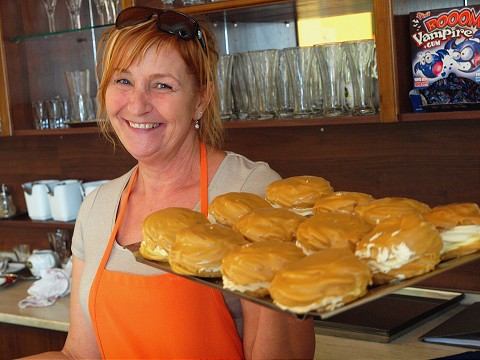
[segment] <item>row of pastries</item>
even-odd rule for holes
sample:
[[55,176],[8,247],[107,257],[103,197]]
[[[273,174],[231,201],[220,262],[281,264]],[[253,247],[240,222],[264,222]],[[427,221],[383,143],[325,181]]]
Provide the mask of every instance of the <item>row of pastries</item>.
[[207,277],[222,277],[224,288],[260,297],[270,296],[273,302],[282,309],[298,313],[330,311],[367,294],[369,286],[399,281],[432,271],[440,261],[472,253],[480,249],[480,209],[476,203],[457,203],[434,207],[413,199],[397,197],[375,198],[369,194],[334,190],[326,179],[314,176],[296,176],[272,182],[267,188],[265,198],[250,193],[232,192],[218,196],[209,204],[209,217],[192,210],[181,208],[162,209],[148,216],[144,222],[140,253],[144,258],[169,263],[173,271],[180,274]]

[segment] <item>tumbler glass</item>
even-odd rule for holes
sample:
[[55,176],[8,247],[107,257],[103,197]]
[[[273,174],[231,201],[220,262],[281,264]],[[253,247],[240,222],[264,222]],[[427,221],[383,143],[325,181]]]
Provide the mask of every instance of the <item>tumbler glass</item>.
[[233,55],[222,55],[219,59],[217,71],[218,73],[218,88],[220,111],[221,116],[222,120],[231,120],[233,113],[232,82],[232,75]]
[[80,15],[82,0],[65,0],[69,15],[70,19],[71,27],[73,29],[81,29],[81,22]]
[[46,107],[43,101],[39,100],[41,101],[36,101],[32,104],[34,117],[34,123],[35,129],[39,130],[48,129],[49,127],[49,121]]
[[272,49],[271,50],[251,51],[247,53],[250,59],[252,66],[254,75],[257,101],[252,103],[257,105],[258,120],[274,118],[276,106],[276,85],[275,87],[276,74],[278,70],[277,66],[278,50]]
[[349,64],[353,87],[353,96],[354,106],[353,113],[357,115],[365,115],[375,113],[375,108],[373,96],[374,92],[373,89],[374,83],[372,74],[375,58],[375,45],[373,40],[360,40],[362,41],[348,42],[344,43],[343,45],[346,52]]
[[340,43],[327,44],[314,46],[315,52],[320,68],[322,89],[323,107],[323,114],[326,116],[337,116],[344,113],[343,106],[344,90],[343,67],[343,49]]
[[309,86],[309,73],[313,51],[311,47],[295,47],[293,48],[286,48],[284,51],[286,56],[289,72],[292,79],[294,92],[294,117],[300,118],[309,117],[312,111],[311,102],[311,98]]
[[90,98],[90,84],[89,69],[84,70],[70,71],[65,72],[65,74],[70,96],[70,116],[72,122],[83,122],[95,119],[94,106],[91,96]]
[[255,96],[255,91],[254,86],[255,82],[251,63],[250,59],[246,53],[238,53],[234,55],[232,71],[232,89],[234,101],[234,107],[237,118],[240,119],[254,118],[258,114],[254,114],[254,107],[252,104]]
[[285,51],[283,50],[279,50],[278,57],[278,69],[276,78],[277,100],[276,114],[281,118],[287,118],[292,116],[294,111],[294,92],[293,87],[292,80],[289,74]]

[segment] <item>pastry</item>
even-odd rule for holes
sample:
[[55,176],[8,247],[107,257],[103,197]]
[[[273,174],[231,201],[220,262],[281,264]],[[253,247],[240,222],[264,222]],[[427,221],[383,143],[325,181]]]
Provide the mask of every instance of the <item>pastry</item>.
[[355,192],[339,191],[326,196],[322,197],[315,203],[314,208],[314,213],[323,212],[334,212],[353,213],[357,205],[364,205],[370,202],[375,199],[370,195],[365,193]]
[[214,219],[218,223],[231,226],[240,218],[252,210],[258,208],[266,208],[271,206],[265,199],[255,194],[243,192],[230,192],[217,196],[209,205],[209,213]]
[[440,260],[440,252],[442,248],[442,241],[436,227],[423,219],[420,215],[409,214],[401,217],[394,217],[384,220],[379,223],[357,243],[355,255],[362,260],[366,262],[372,271],[374,284],[381,284],[390,282],[394,280],[402,280],[426,273],[434,269]]
[[431,210],[428,205],[413,199],[398,197],[387,197],[374,200],[366,204],[359,205],[355,208],[355,212],[365,219],[368,222],[372,224],[376,224],[383,220],[409,214],[423,214],[428,212]]
[[171,248],[168,260],[173,271],[180,274],[204,277],[221,277],[220,267],[223,257],[230,251],[247,243],[241,234],[224,225],[218,224],[199,224],[181,230],[177,233],[175,241]]
[[305,219],[305,218],[293,212],[283,208],[263,208],[259,209],[255,209],[242,217],[234,224],[234,228],[241,233],[244,237],[253,242],[269,240],[284,241],[293,241],[298,227]]
[[354,256],[350,250],[344,249],[326,249],[287,265],[275,275],[269,290],[273,302],[282,309],[297,313],[304,313],[315,310],[321,312],[331,311],[365,295],[371,280],[371,274],[367,265]]
[[153,213],[146,217],[142,226],[142,239],[139,251],[142,256],[147,259],[161,261],[167,261],[170,250],[176,235],[182,229],[198,224],[204,224],[209,223],[207,219],[202,213],[185,208],[172,207],[160,210]]
[[301,223],[297,230],[296,239],[296,243],[303,251],[307,256],[320,250],[331,248],[348,248],[351,252],[355,251],[355,245],[365,233],[366,234],[373,227],[357,215],[345,213],[332,213],[320,213],[315,215]]
[[424,215],[425,219],[435,225],[440,232],[443,244],[441,255],[441,260],[446,260],[470,254],[480,250],[480,207],[475,203],[452,203],[446,205],[436,206],[429,212]]
[[268,241],[262,241],[245,245],[231,252],[223,258],[221,272],[222,270],[223,288],[240,292],[259,297],[268,295],[268,288],[275,273],[289,263],[300,259],[305,256],[300,249],[290,242]]
[[331,194],[333,190],[329,182],[322,177],[312,176],[295,176],[275,181],[268,185],[266,192],[266,199],[275,207],[280,207],[287,208],[301,215],[311,215],[313,211],[313,207],[316,201],[323,196]]

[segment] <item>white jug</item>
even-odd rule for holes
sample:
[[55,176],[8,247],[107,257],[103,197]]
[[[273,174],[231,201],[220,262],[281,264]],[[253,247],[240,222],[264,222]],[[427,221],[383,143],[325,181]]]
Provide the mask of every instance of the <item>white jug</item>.
[[70,179],[47,185],[48,187],[48,198],[51,210],[52,218],[57,221],[71,221],[76,219],[81,203],[83,199],[82,194],[81,180]]
[[39,181],[29,182],[22,184],[22,189],[24,190],[24,194],[27,207],[27,211],[29,216],[32,220],[47,220],[52,218],[50,206],[48,199],[48,184],[52,185],[59,182],[58,180],[41,180]]

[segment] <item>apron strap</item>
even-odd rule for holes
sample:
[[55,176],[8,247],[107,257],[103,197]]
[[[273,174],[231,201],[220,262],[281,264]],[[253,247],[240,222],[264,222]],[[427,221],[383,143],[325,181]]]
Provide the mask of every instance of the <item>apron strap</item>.
[[208,169],[207,152],[206,145],[202,142],[200,142],[200,165],[201,169],[200,180],[200,202],[201,212],[208,218]]

